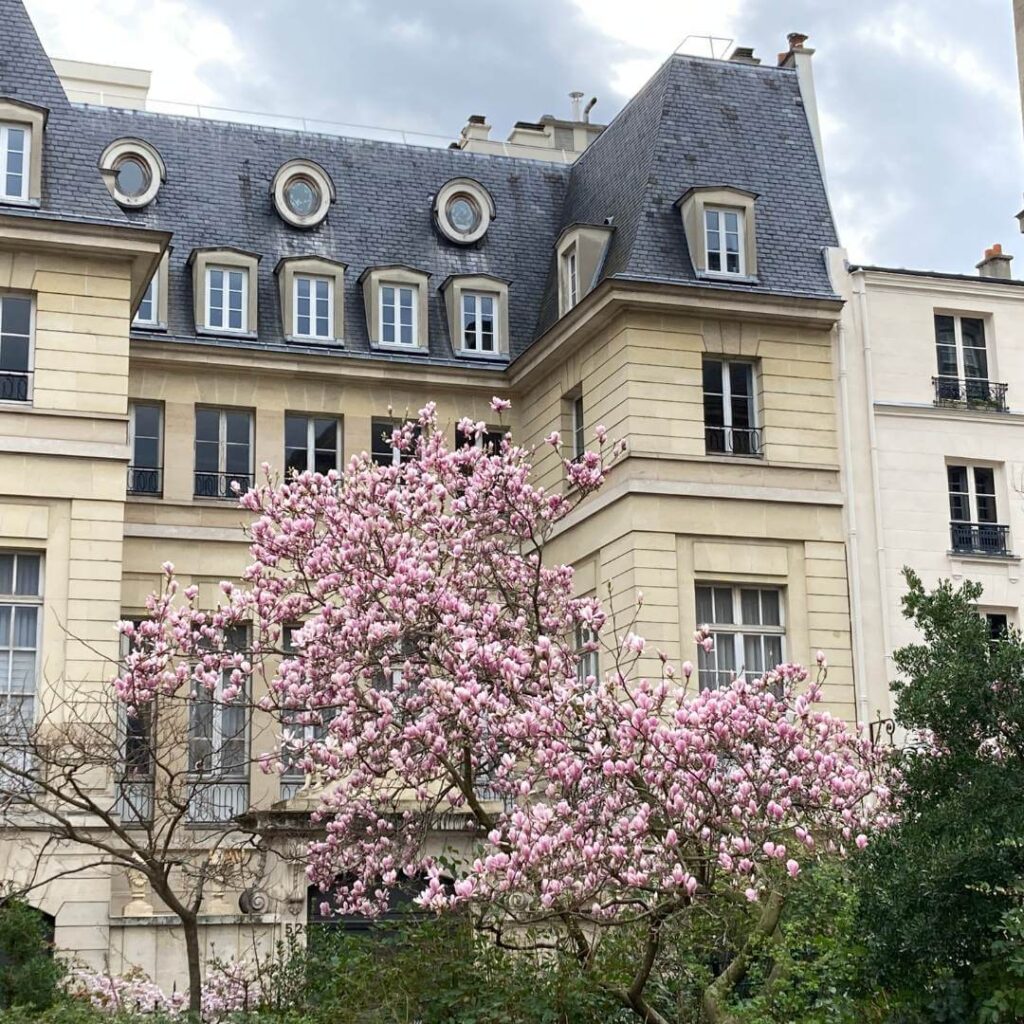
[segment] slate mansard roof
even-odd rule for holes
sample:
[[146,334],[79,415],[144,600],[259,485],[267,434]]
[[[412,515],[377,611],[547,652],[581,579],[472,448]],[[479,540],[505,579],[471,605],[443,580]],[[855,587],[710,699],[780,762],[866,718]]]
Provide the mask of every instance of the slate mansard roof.
[[[614,228],[600,277],[808,297],[833,297],[822,249],[838,244],[795,70],[673,55],[571,167],[526,159],[289,131],[153,113],[69,104],[20,0],[0,0],[0,95],[47,107],[42,207],[22,214],[156,228],[172,233],[167,343],[195,341],[189,255],[194,248],[225,245],[259,253],[259,340],[224,342],[277,348],[284,345],[275,268],[281,257],[317,255],[346,263],[344,353],[370,354],[359,274],[370,267],[401,263],[429,273],[430,361],[470,363],[454,355],[439,287],[452,274],[489,274],[508,281],[511,355],[517,357],[558,318],[554,245],[563,228],[574,223],[604,224],[609,217]],[[755,192],[758,259],[757,284],[697,281],[675,201],[691,186],[723,184]],[[124,211],[110,197],[97,167],[106,145],[125,136],[143,139],[159,150],[168,174],[155,200],[142,210]],[[269,188],[279,166],[295,158],[312,159],[328,170],[338,194],[324,222],[309,230],[294,229],[276,214]],[[483,240],[464,248],[446,240],[432,223],[433,196],[454,177],[476,178],[493,196],[497,214]]]

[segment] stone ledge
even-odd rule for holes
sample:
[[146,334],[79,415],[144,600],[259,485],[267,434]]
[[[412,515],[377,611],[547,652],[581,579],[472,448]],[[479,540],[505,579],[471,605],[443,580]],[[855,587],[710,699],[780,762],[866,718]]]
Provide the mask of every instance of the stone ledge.
[[[235,925],[272,925],[281,923],[281,916],[277,914],[248,915],[240,913],[236,914],[200,916],[198,923],[200,927]],[[180,927],[181,923],[178,917],[172,914],[153,914],[155,915],[142,917],[110,915],[108,919],[109,926],[129,928],[140,927]]]

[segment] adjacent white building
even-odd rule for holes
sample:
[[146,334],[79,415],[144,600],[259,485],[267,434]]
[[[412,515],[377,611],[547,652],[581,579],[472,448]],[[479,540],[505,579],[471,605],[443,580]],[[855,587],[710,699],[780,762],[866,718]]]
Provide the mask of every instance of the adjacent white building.
[[903,567],[913,568],[930,587],[942,579],[978,581],[985,587],[979,610],[988,616],[993,631],[1022,622],[1024,531],[1024,282],[1010,279],[1009,258],[995,245],[978,265],[978,277],[846,264],[841,251],[832,253],[833,278],[846,303],[838,337],[838,369],[846,468],[848,553],[861,721],[891,714],[889,686],[894,676],[893,651],[917,638],[913,625],[902,615]]

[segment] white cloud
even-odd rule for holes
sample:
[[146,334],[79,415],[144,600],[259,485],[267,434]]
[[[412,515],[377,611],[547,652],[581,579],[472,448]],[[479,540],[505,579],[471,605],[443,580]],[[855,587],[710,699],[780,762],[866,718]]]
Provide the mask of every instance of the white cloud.
[[[624,98],[631,96],[644,84],[667,57],[678,48],[695,53],[722,56],[737,31],[739,14],[745,0],[685,0],[678,2],[657,0],[572,0],[583,19],[593,28],[646,55],[618,62],[609,69],[613,89]],[[710,42],[707,36],[720,37]]]
[[208,104],[224,101],[208,84],[210,65],[237,66],[244,60],[229,26],[222,20],[183,0],[120,0],[116,7],[107,0],[27,0],[27,7],[49,56],[140,68],[152,71],[151,96],[161,99]]

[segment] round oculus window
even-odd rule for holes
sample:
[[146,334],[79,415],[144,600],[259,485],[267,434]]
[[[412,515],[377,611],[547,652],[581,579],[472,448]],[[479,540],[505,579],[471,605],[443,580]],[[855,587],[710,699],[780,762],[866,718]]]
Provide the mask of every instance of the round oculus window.
[[481,221],[481,209],[475,198],[466,193],[457,193],[449,199],[445,210],[446,218],[454,230],[463,235],[469,235],[477,229]]
[[310,179],[304,176],[295,176],[285,184],[284,193],[284,200],[291,213],[297,217],[302,218],[312,216],[319,208],[321,201],[320,190]]
[[146,162],[138,156],[128,155],[119,160],[115,167],[116,190],[122,195],[131,198],[135,198],[144,194],[149,187],[152,180],[150,170]]

